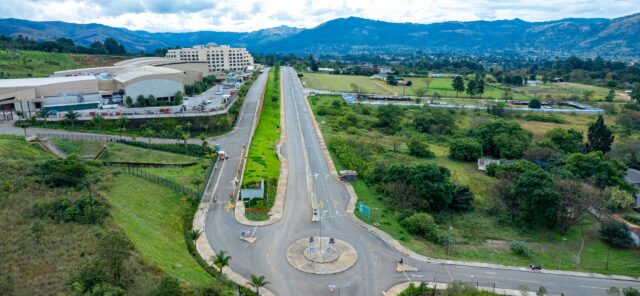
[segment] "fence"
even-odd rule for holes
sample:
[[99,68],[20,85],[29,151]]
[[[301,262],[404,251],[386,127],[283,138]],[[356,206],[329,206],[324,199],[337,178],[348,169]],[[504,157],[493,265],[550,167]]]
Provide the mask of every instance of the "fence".
[[119,136],[98,135],[90,134],[69,134],[47,133],[36,133],[36,138],[44,138],[48,137],[60,139],[72,140],[95,141],[120,141],[125,139]]
[[177,192],[199,199],[198,191],[188,188],[171,180],[169,180],[136,168],[126,167],[121,170],[128,174],[140,177],[148,181],[161,185],[168,187]]
[[192,144],[187,144],[187,150],[183,143],[153,143],[149,144],[142,140],[131,140],[129,137],[89,134],[70,134],[48,133],[36,133],[36,137],[41,139],[46,137],[68,140],[95,141],[105,141],[116,142],[142,148],[180,154],[199,157],[204,157],[213,152],[209,147],[203,147],[202,145]]

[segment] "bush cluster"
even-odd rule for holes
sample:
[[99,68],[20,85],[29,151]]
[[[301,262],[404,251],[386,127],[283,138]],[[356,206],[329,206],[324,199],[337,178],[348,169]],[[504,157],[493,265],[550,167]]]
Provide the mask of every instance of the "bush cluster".
[[515,240],[517,241],[512,241],[511,245],[510,246],[510,250],[514,253],[518,255],[525,256],[527,257],[531,255],[532,252],[530,248],[525,242]]
[[180,154],[184,154],[193,156],[206,157],[215,151],[211,147],[193,144],[187,144],[185,149],[185,144],[179,144],[175,143],[171,144],[167,143],[150,143],[152,144],[137,141],[119,140],[118,142],[129,145],[143,148],[156,150],[174,153]]
[[39,202],[33,205],[30,211],[33,217],[44,218],[49,218],[57,222],[74,222],[82,224],[97,224],[107,215],[107,211],[104,205],[96,199],[84,196],[75,201],[72,201],[65,197],[59,198],[49,202]]

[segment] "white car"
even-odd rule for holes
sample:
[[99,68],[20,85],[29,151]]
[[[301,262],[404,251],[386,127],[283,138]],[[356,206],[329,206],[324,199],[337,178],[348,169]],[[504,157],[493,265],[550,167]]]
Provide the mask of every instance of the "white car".
[[207,104],[211,104],[212,102],[212,100],[208,99],[207,99],[203,101]]

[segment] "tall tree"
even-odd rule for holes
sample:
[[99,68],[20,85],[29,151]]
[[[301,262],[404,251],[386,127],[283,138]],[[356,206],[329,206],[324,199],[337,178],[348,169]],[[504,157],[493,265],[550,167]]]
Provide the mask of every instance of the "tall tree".
[[105,269],[109,271],[111,279],[111,283],[116,286],[120,285],[121,280],[124,269],[124,262],[130,255],[133,249],[133,245],[125,235],[118,231],[108,231],[102,235],[98,243],[97,253],[98,257],[102,262]]
[[529,228],[535,228],[541,226],[550,228],[556,225],[557,219],[556,214],[560,198],[560,194],[553,189],[553,185],[551,177],[548,173],[541,169],[526,171],[518,177],[514,183],[514,193],[521,198],[520,208],[522,221]]
[[460,92],[462,92],[465,90],[464,81],[462,77],[463,76],[455,76],[452,82],[452,87],[456,92],[456,97],[458,96]]
[[606,153],[611,150],[611,146],[614,141],[614,136],[611,130],[605,125],[604,118],[600,115],[595,122],[590,125],[588,130],[588,134],[587,151],[603,151],[601,152]]
[[473,97],[476,95],[477,87],[477,83],[475,80],[471,80],[467,83],[466,92],[469,96]]

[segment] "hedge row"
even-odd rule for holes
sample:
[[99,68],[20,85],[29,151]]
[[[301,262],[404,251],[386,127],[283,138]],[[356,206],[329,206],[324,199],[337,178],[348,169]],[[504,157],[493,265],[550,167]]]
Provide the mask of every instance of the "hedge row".
[[124,140],[118,140],[118,142],[129,145],[143,148],[156,150],[186,155],[202,157],[207,157],[215,151],[211,147],[207,146],[192,144],[187,144],[187,145],[175,143],[152,143],[150,144],[145,142]]

